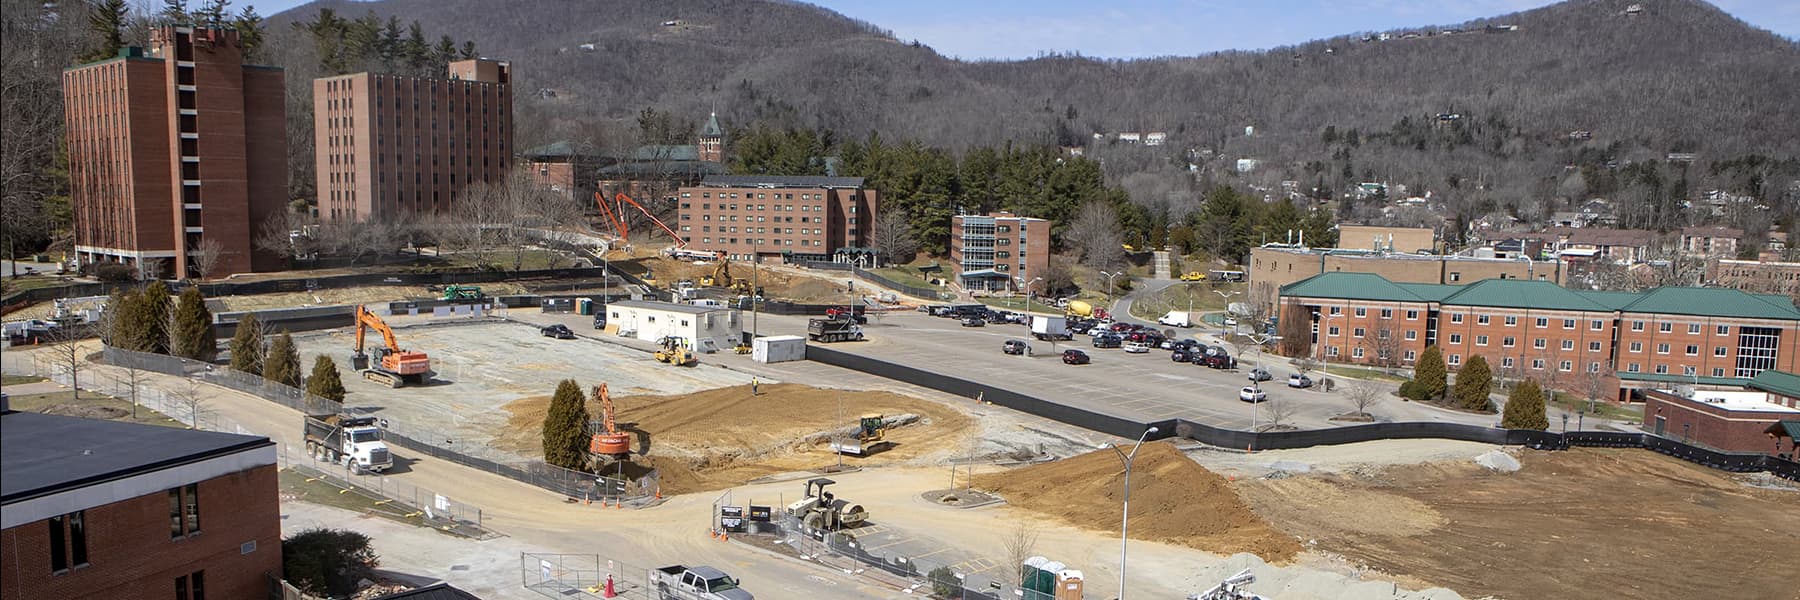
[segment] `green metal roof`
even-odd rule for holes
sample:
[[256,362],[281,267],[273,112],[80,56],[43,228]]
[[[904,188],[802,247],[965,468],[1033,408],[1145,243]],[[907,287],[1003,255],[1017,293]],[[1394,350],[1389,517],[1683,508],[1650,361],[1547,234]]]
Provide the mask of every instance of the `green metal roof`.
[[1774,370],[1765,370],[1750,380],[1747,387],[1785,396],[1800,398],[1800,375]]
[[1430,301],[1440,301],[1454,294],[1462,289],[1461,285],[1439,284],[1409,283],[1400,282],[1395,285],[1414,294],[1422,299]]
[[1707,316],[1793,320],[1800,320],[1800,310],[1796,310],[1791,303],[1785,306],[1779,306],[1759,297],[1739,290],[1723,288],[1661,287],[1642,292],[1639,299],[1620,309],[1627,312],[1677,314]]
[[704,137],[722,137],[723,133],[715,113],[712,113],[704,125],[700,135]]
[[699,161],[698,145],[647,145],[638,147],[631,156],[629,160],[638,161]]
[[1616,377],[1625,381],[1638,381],[1662,383],[1710,385],[1717,386],[1742,387],[1747,385],[1751,380],[1742,378],[1700,376],[1695,376],[1680,374],[1670,374],[1618,372]]
[[1612,310],[1619,310],[1641,298],[1640,294],[1635,292],[1580,290],[1572,291]]
[[1506,308],[1608,312],[1612,309],[1581,295],[1549,282],[1520,279],[1487,279],[1466,286],[1461,290],[1443,299],[1442,304],[1449,305]]
[[568,158],[590,156],[595,156],[600,154],[592,148],[590,144],[565,141],[559,141],[529,149],[522,153],[525,158],[541,162],[541,159]]
[[1378,275],[1365,273],[1337,272],[1327,272],[1282,287],[1279,294],[1283,296],[1314,297],[1353,300],[1375,300],[1417,302],[1427,301],[1416,294]]
[[1777,422],[1765,430],[1766,433],[1778,435],[1783,435],[1792,439],[1800,439],[1800,421],[1785,420]]

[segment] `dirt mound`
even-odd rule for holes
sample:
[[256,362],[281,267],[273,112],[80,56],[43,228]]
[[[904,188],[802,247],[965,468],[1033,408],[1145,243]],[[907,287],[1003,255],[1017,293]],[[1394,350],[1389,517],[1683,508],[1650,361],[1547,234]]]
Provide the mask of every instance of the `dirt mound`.
[[1728,474],[1639,449],[1577,449],[1555,452],[1525,451],[1517,457],[1523,468],[1514,473],[1494,473],[1466,459],[1394,468],[1366,475],[1307,477],[1243,482],[1239,485],[1257,512],[1289,532],[1318,542],[1316,548],[1406,579],[1452,588],[1469,597],[1535,598],[1708,597],[1727,589],[1732,597],[1785,598],[1793,594],[1791,563],[1756,540],[1800,539],[1800,493],[1746,487]]
[[[1252,512],[1223,477],[1203,468],[1167,443],[1148,443],[1139,452],[1134,463],[1131,520],[1131,537],[1185,546],[1222,554],[1250,552],[1271,562],[1286,563],[1302,550],[1296,540],[1279,532]],[[977,477],[975,486],[999,494],[1014,506],[1055,516],[1075,525],[1102,531],[1117,528],[1124,469],[1114,452],[1108,448],[1063,460]]]
[[[765,296],[772,299],[806,303],[846,302],[856,299],[846,285],[848,278],[832,279],[791,273],[773,269],[758,268],[754,272],[748,262],[732,262],[731,277],[751,280],[764,289]],[[689,280],[697,284],[701,276],[712,274],[717,265],[709,262],[699,264],[662,257],[637,259],[632,267],[621,269],[640,275],[643,269],[648,269],[654,273],[659,286],[668,287],[681,280]],[[623,261],[614,261],[614,266],[620,266]]]
[[41,412],[46,414],[103,420],[113,420],[124,419],[132,414],[129,410],[111,407],[88,404],[66,403],[45,407]]
[[[847,391],[792,384],[763,384],[753,397],[749,386],[733,386],[684,395],[614,397],[619,428],[635,433],[634,449],[645,454],[637,461],[659,468],[664,495],[725,488],[771,473],[819,468],[837,460],[823,444],[808,444],[803,441],[815,434],[852,425],[857,417],[870,412],[893,416],[910,413],[921,416],[919,421],[884,432],[890,448],[866,457],[846,459],[859,465],[874,466],[904,462],[957,445],[971,421],[961,412],[941,404],[888,392]],[[529,396],[503,406],[511,415],[505,432],[495,440],[496,447],[534,456],[541,450],[541,427],[550,396]],[[598,420],[600,412],[596,402],[589,402],[589,413]]]

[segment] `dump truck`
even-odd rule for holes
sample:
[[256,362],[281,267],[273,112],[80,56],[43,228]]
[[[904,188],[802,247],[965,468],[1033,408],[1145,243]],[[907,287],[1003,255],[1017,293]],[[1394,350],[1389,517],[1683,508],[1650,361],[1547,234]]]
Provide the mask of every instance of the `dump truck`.
[[1031,327],[1033,335],[1036,339],[1044,341],[1071,340],[1072,336],[1068,330],[1066,317],[1057,316],[1031,315]]
[[855,321],[848,318],[815,318],[808,321],[809,338],[814,341],[827,343],[843,341],[851,341],[864,339],[862,329]]
[[647,584],[651,597],[660,600],[753,600],[753,594],[738,587],[739,581],[715,567],[699,566],[670,565],[651,569],[648,573]]
[[336,413],[305,415],[304,434],[308,454],[317,459],[326,462],[346,465],[359,471],[383,472],[392,466],[392,456],[387,446],[382,440],[382,432],[375,417],[358,417]]

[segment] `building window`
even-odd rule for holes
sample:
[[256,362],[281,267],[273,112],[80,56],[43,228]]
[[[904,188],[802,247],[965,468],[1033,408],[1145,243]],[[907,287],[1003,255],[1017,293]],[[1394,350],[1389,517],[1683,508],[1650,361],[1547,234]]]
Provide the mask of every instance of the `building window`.
[[1462,344],[1462,334],[1451,334],[1449,337],[1449,344]]
[[190,484],[183,487],[169,490],[171,529],[171,539],[177,539],[187,536],[198,535],[201,531],[198,484]]
[[1561,344],[1561,348],[1566,351],[1575,349],[1574,348],[1575,341],[1571,340],[1563,340]]
[[1359,346],[1352,350],[1352,357],[1355,358],[1360,359],[1364,357],[1365,353],[1363,348]]
[[1645,325],[1643,321],[1633,321],[1631,327],[1631,331],[1644,331]]
[[1513,357],[1502,357],[1502,367],[1508,369],[1512,368],[1515,363]]
[[1359,327],[1353,329],[1353,336],[1357,338],[1361,338],[1365,337],[1366,333],[1366,329]]
[[1602,320],[1592,320],[1590,326],[1591,330],[1596,331],[1601,331],[1604,327]]
[[1746,327],[1740,327],[1740,340],[1737,355],[1735,374],[1740,378],[1751,378],[1764,371],[1775,368],[1777,349],[1780,344],[1780,329],[1767,327]]
[[1366,309],[1360,307],[1355,309],[1355,316],[1360,317],[1366,317]]
[[1697,335],[1701,333],[1701,325],[1696,323],[1697,324],[1689,324],[1688,331],[1689,335]]
[[1673,324],[1668,322],[1659,323],[1659,332],[1664,333],[1672,333],[1673,329]]
[[1563,328],[1569,330],[1575,329],[1576,325],[1576,319],[1565,319],[1563,322]]
[[1340,329],[1336,326],[1330,326],[1328,332],[1328,336],[1333,337],[1337,337],[1340,333]]
[[1712,371],[1712,377],[1723,377],[1725,372],[1723,368],[1714,368]]
[[1559,370],[1563,372],[1568,372],[1572,371],[1573,365],[1572,361],[1564,360],[1559,364]]
[[1533,342],[1533,347],[1536,349],[1545,349],[1547,346],[1547,340],[1544,338],[1535,338]]
[[1488,325],[1490,322],[1490,315],[1477,315],[1477,324],[1482,325]]
[[1666,374],[1669,372],[1668,365],[1659,364],[1654,367],[1654,372],[1658,374]]
[[1460,272],[1450,272],[1448,276],[1448,281],[1453,282],[1460,282]]
[[1698,355],[1699,351],[1699,346],[1691,344],[1686,346],[1686,355],[1693,356]]
[[1627,371],[1633,373],[1640,372],[1640,365],[1637,363],[1629,363]]
[[1416,360],[1417,352],[1412,350],[1407,350],[1405,353],[1405,360],[1410,362]]
[[1461,361],[1460,354],[1451,354],[1448,363],[1453,366],[1460,365]]
[[62,573],[74,568],[81,568],[89,565],[85,526],[85,511],[78,511],[71,513],[54,516],[47,520],[49,528],[51,569],[53,574]]
[[1333,357],[1339,356],[1339,348],[1335,346],[1330,346],[1332,347],[1327,347],[1327,355]]
[[1406,320],[1417,320],[1419,315],[1417,310],[1407,310],[1406,313]]
[[1543,370],[1544,366],[1544,359],[1533,359],[1531,368],[1534,370]]
[[1729,326],[1724,325],[1716,326],[1716,335],[1725,336],[1729,334]]
[[1342,307],[1334,306],[1329,308],[1329,314],[1334,315],[1342,315]]
[[1641,342],[1631,342],[1629,347],[1629,351],[1635,353],[1642,352],[1643,347]]
[[1670,350],[1670,345],[1666,343],[1661,343],[1657,345],[1657,354],[1669,354]]
[[1393,314],[1392,309],[1381,309],[1380,313],[1380,317],[1384,319],[1388,319],[1392,318]]
[[1407,330],[1405,333],[1405,340],[1412,341],[1417,339],[1417,330]]
[[1451,313],[1451,323],[1458,324],[1463,323],[1463,313]]
[[1517,325],[1517,317],[1513,316],[1508,316],[1504,318],[1504,325],[1509,327]]
[[1540,317],[1536,319],[1536,328],[1546,328],[1548,325],[1548,319],[1544,317]]
[[177,577],[175,581],[176,593],[176,600],[204,600],[204,570],[194,572],[190,575]]
[[1486,335],[1478,335],[1476,339],[1476,346],[1488,346],[1489,337]]
[[1509,348],[1515,346],[1515,338],[1512,336],[1507,336],[1503,338],[1502,343],[1503,347],[1507,347]]
[[1716,346],[1714,350],[1714,356],[1721,358],[1727,357],[1727,348],[1724,346]]
[[1589,343],[1589,352],[1598,352],[1602,350],[1602,342],[1594,341]]

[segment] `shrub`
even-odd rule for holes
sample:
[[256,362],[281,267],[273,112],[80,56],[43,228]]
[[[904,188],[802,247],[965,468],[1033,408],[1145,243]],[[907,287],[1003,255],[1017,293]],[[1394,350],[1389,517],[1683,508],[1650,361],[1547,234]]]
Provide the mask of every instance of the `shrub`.
[[100,281],[110,283],[120,283],[134,281],[136,277],[136,271],[131,267],[126,265],[109,263],[96,266],[93,273]]
[[342,383],[340,375],[333,359],[325,355],[318,355],[307,382],[307,393],[341,403],[345,396],[345,389]]
[[1423,398],[1418,390],[1419,386],[1411,379],[1400,384],[1398,392],[1401,397],[1413,400],[1422,400]]
[[370,547],[370,538],[364,534],[352,531],[316,528],[302,531],[282,541],[283,572],[286,580],[310,594],[325,596],[342,596],[355,592],[358,581],[372,576],[374,567],[379,566],[379,558]]
[[1441,400],[1447,388],[1447,369],[1440,349],[1435,346],[1428,346],[1421,353],[1415,367],[1415,396],[1406,396],[1415,400]]
[[1455,380],[1454,396],[1459,406],[1467,410],[1492,412],[1493,408],[1490,397],[1492,386],[1492,372],[1485,359],[1480,355],[1474,355],[1460,369]]
[[946,566],[941,566],[933,569],[926,575],[931,584],[933,596],[937,598],[950,599],[961,597],[962,587],[961,582],[950,568]]
[[1527,379],[1512,388],[1503,412],[1502,426],[1509,429],[1522,429],[1545,430],[1549,424],[1547,419],[1544,393],[1537,382],[1531,379]]
[[584,437],[587,419],[584,397],[578,383],[571,379],[566,379],[558,384],[547,411],[542,428],[544,459],[546,463],[572,469],[582,469],[585,465],[586,441]]

